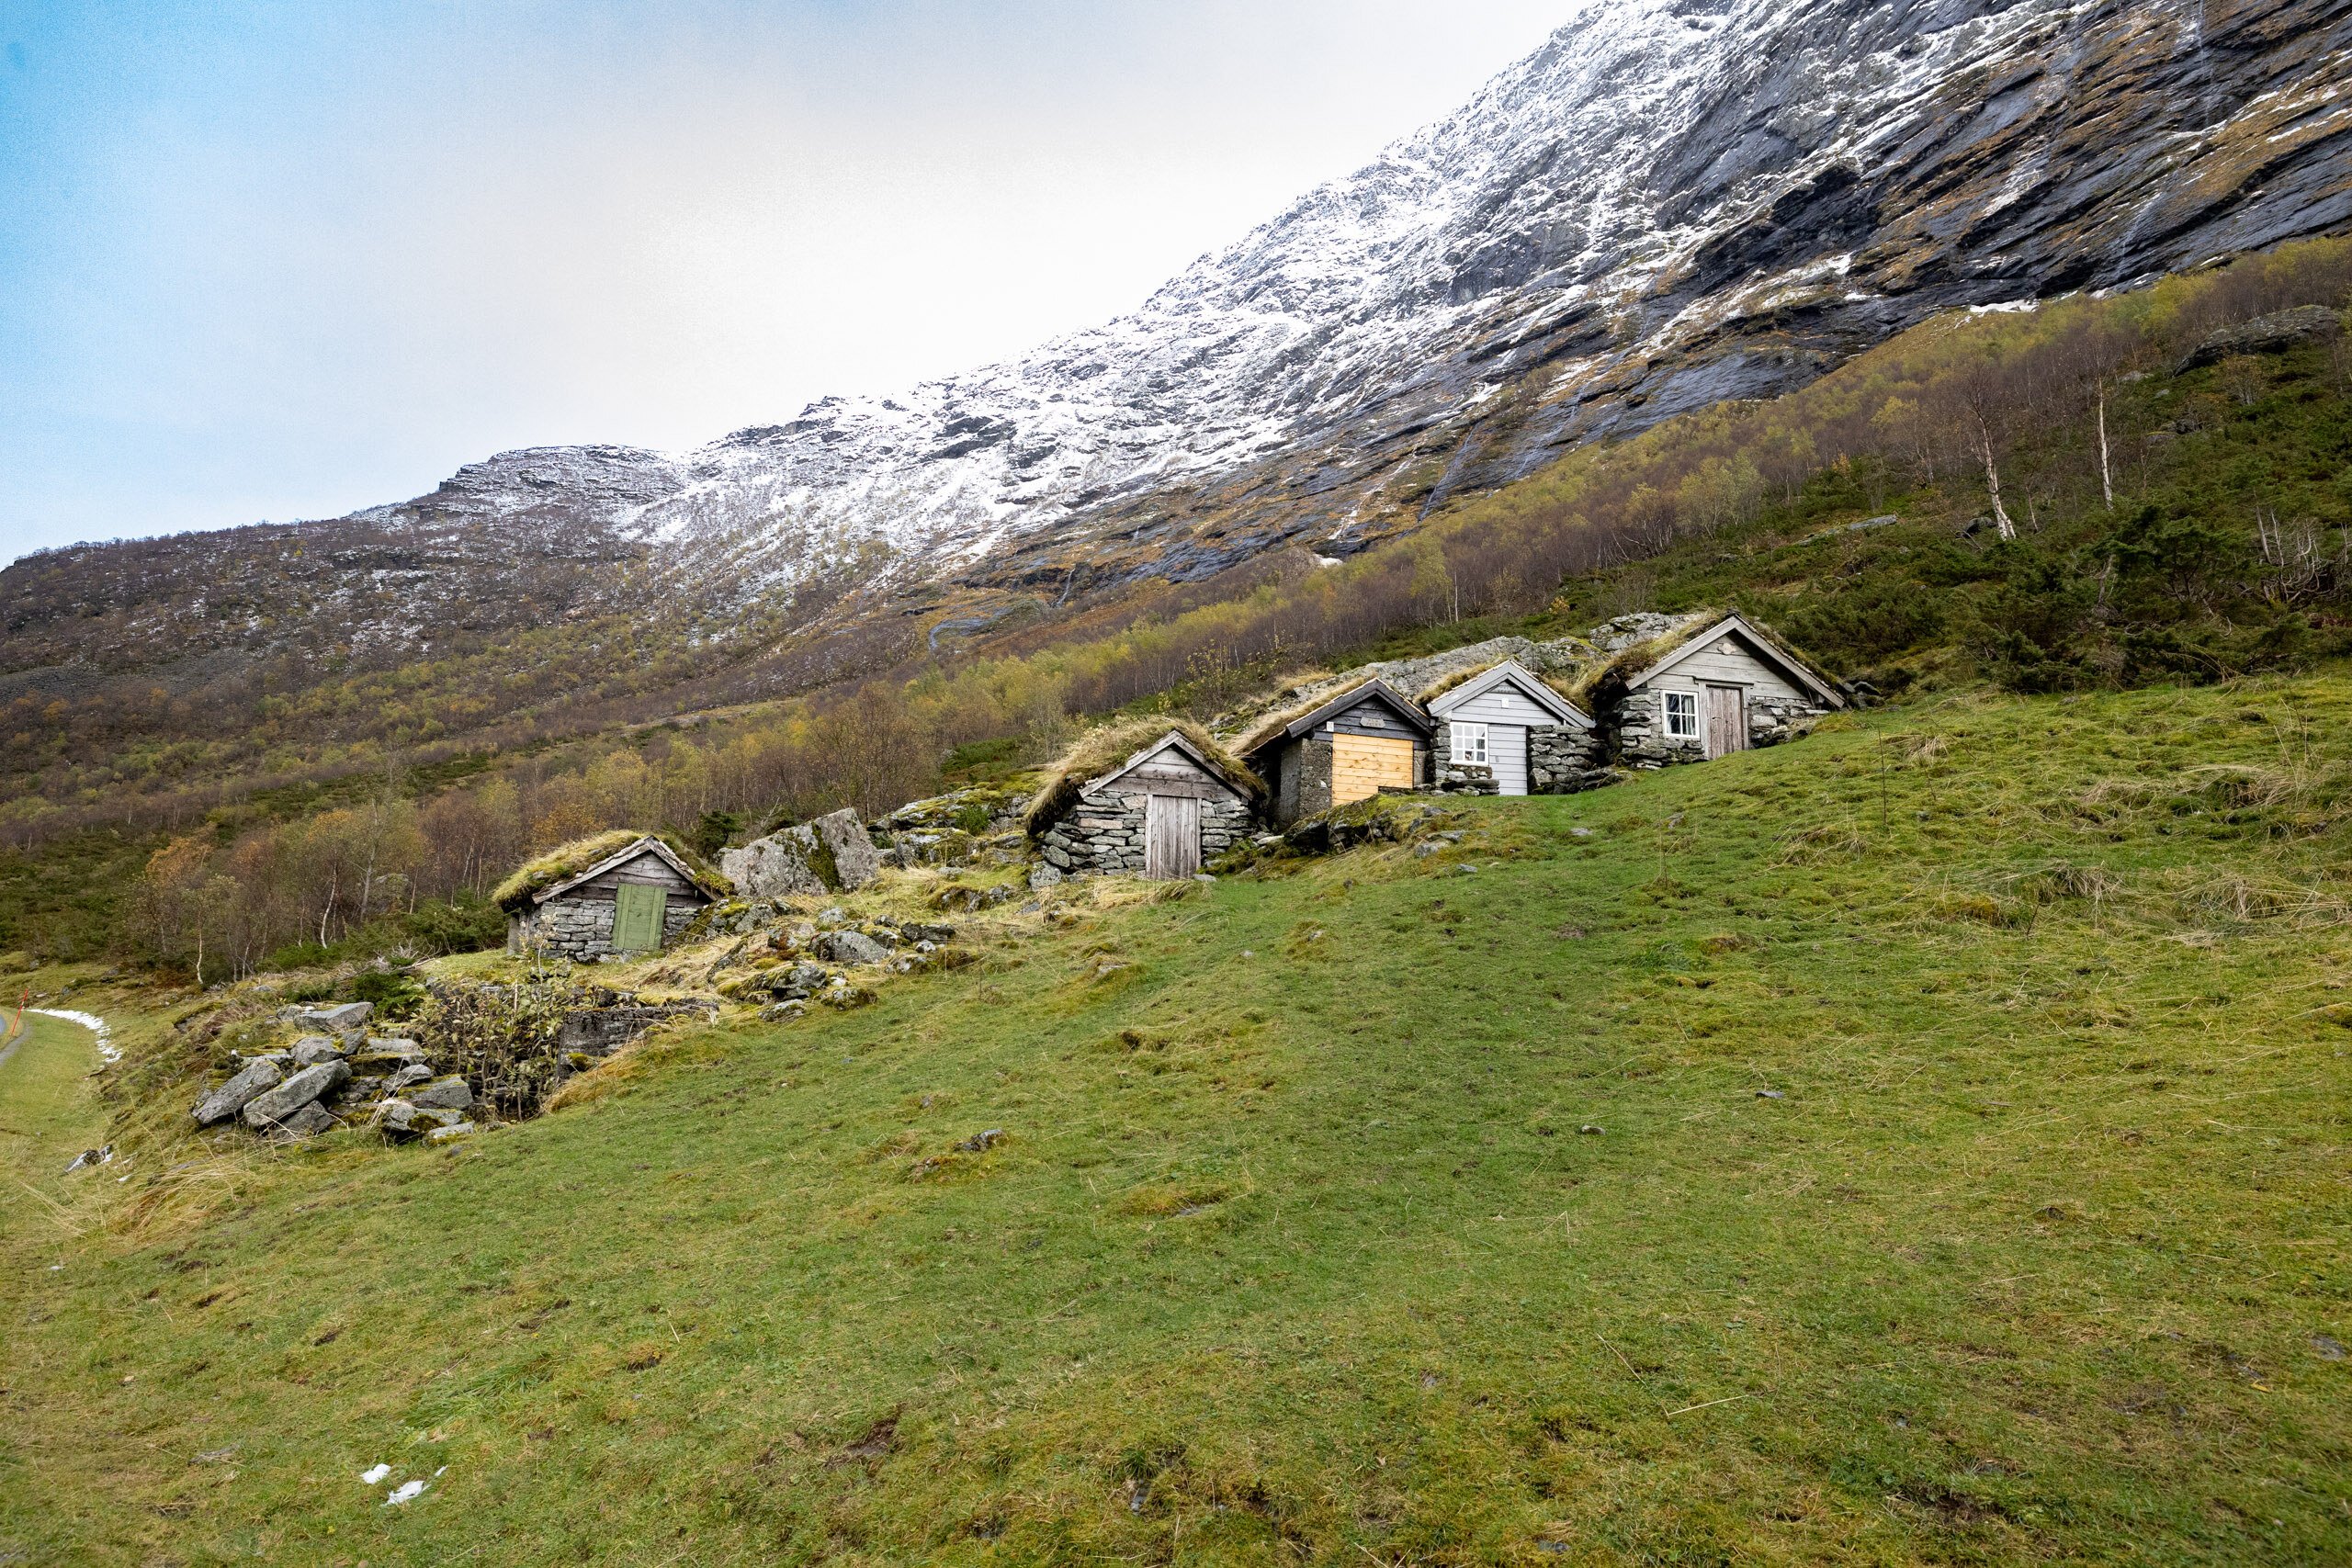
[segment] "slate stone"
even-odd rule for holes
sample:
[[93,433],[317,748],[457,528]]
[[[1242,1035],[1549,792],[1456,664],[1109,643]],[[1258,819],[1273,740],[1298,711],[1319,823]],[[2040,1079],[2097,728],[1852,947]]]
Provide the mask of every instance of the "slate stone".
[[428,1145],[440,1145],[453,1143],[478,1132],[478,1126],[470,1122],[461,1121],[452,1124],[437,1128],[426,1134],[424,1139]]
[[320,1035],[310,1035],[298,1040],[291,1049],[292,1061],[300,1067],[306,1067],[328,1061],[344,1059],[349,1052],[339,1039]]
[[201,1126],[211,1126],[237,1115],[254,1097],[284,1081],[285,1075],[277,1064],[266,1058],[250,1062],[226,1082],[200,1100],[191,1113]]
[[298,1015],[298,1022],[340,1033],[361,1028],[373,1010],[373,1003],[353,1002],[322,1008],[307,1009]]
[[421,1061],[403,1065],[386,1080],[385,1087],[388,1092],[396,1094],[413,1085],[424,1082],[432,1078],[433,1075],[431,1067]]
[[313,1136],[340,1125],[339,1120],[315,1100],[299,1108],[281,1120],[272,1124],[268,1131],[273,1140],[287,1141]]
[[462,1111],[471,1108],[475,1098],[466,1078],[451,1074],[404,1092],[403,1098],[420,1109]]
[[304,1067],[280,1083],[265,1090],[243,1105],[242,1117],[246,1125],[260,1130],[286,1121],[297,1111],[347,1084],[351,1076],[348,1066],[339,1059]]

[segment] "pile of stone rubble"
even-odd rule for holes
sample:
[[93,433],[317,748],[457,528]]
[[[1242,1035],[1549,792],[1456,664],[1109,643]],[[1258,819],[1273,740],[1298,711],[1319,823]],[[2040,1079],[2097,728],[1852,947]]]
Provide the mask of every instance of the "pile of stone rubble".
[[200,1127],[236,1122],[277,1142],[304,1139],[357,1121],[375,1127],[388,1139],[448,1142],[476,1131],[473,1093],[464,1077],[435,1074],[422,1045],[410,1038],[372,1036],[366,1030],[373,1004],[357,1002],[331,1007],[288,1009],[280,1020],[309,1031],[285,1048],[236,1057],[232,1076],[200,1100],[191,1113]]

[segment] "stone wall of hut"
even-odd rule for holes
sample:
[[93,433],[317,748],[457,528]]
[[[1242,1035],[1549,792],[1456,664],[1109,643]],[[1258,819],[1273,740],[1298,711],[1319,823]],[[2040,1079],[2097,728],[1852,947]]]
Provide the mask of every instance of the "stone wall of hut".
[[[508,951],[517,953],[533,950],[578,962],[597,961],[612,954],[612,935],[616,905],[610,897],[559,897],[509,919]],[[676,941],[704,906],[673,897],[664,910],[663,946]]]
[[[1662,689],[1652,685],[1627,693],[1617,706],[1618,757],[1624,767],[1651,769],[1707,760],[1703,717],[1699,736],[1668,738],[1666,728]],[[1749,747],[1759,749],[1798,738],[1827,711],[1823,705],[1802,697],[1750,691],[1746,701]]]
[[[1099,796],[1085,795],[1039,840],[1043,859],[1065,874],[1140,874],[1146,868],[1147,794],[1107,793]],[[1233,798],[1205,798],[1201,801],[1201,858],[1204,864],[1243,841],[1254,824],[1248,804]]]

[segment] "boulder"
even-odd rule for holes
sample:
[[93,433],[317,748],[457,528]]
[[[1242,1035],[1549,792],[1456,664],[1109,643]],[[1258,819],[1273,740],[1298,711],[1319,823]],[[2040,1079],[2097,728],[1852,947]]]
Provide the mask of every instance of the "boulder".
[[309,1035],[296,1041],[291,1050],[292,1061],[300,1067],[306,1067],[328,1061],[344,1059],[349,1052],[339,1039],[322,1035]]
[[882,860],[865,826],[853,809],[844,808],[817,818],[807,826],[829,852],[837,874],[833,886],[842,890],[854,890],[869,885],[878,874]]
[[2262,316],[2214,333],[2202,341],[2177,367],[2175,374],[2185,373],[2234,355],[2282,352],[2302,343],[2321,340],[2340,332],[2342,323],[2336,312],[2324,306],[2307,305]]
[[469,1109],[474,1102],[474,1096],[466,1078],[451,1074],[409,1089],[401,1097],[419,1109],[444,1110],[461,1111]]
[[888,950],[871,938],[853,930],[823,932],[812,946],[820,956],[830,962],[849,965],[878,964],[888,959]]
[[453,1143],[476,1132],[478,1128],[474,1122],[462,1121],[452,1124],[437,1128],[426,1134],[424,1140],[428,1145],[439,1145]]
[[283,1142],[312,1136],[340,1125],[339,1119],[315,1100],[299,1108],[269,1127],[268,1134],[275,1140]]
[[879,873],[882,858],[854,811],[845,808],[803,824],[791,827],[720,855],[721,871],[749,898],[771,898],[854,890],[870,884]]
[[377,1109],[376,1124],[379,1132],[388,1138],[397,1141],[426,1136],[435,1132],[459,1125],[468,1125],[464,1111],[458,1109],[419,1106],[403,1098],[383,1101]]
[[277,1064],[265,1058],[249,1062],[226,1082],[200,1100],[191,1113],[199,1125],[210,1126],[233,1117],[259,1094],[283,1082],[285,1075]]
[[343,1087],[351,1077],[349,1067],[339,1059],[307,1066],[255,1096],[243,1107],[242,1117],[247,1126],[259,1130],[287,1122],[298,1110]]
[[407,1064],[400,1067],[386,1079],[385,1086],[387,1092],[396,1094],[412,1085],[425,1082],[433,1077],[431,1067],[420,1061]]

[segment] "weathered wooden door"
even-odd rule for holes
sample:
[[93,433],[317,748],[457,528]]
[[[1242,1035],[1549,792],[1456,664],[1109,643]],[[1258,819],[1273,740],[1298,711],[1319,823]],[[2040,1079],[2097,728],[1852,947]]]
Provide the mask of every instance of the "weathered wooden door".
[[1336,805],[1369,797],[1384,787],[1408,788],[1413,787],[1413,745],[1409,739],[1340,733],[1333,735],[1332,802]]
[[1156,880],[1180,880],[1193,876],[1200,871],[1200,800],[1193,797],[1156,795],[1147,796],[1146,875]]
[[657,951],[662,945],[666,914],[666,890],[661,887],[624,883],[616,887],[613,944],[615,952],[634,953]]
[[1712,759],[1749,749],[1744,688],[1711,685],[1706,687],[1706,740],[1708,756]]

